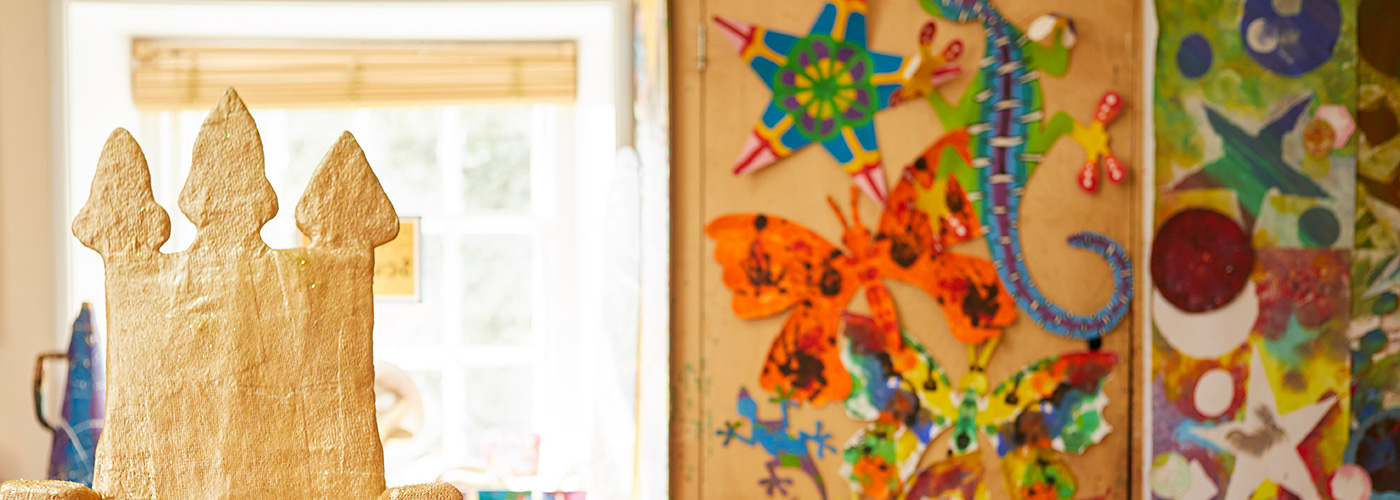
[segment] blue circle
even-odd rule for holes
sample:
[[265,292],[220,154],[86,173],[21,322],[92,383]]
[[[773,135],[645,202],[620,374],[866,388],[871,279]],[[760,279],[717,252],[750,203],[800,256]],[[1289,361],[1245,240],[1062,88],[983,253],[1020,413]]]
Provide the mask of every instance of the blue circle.
[[1385,332],[1380,329],[1372,329],[1362,336],[1359,341],[1359,351],[1368,355],[1373,355],[1380,352],[1385,349],[1388,342],[1388,338]]
[[1400,307],[1400,298],[1393,291],[1385,291],[1378,297],[1373,305],[1373,313],[1378,315],[1382,314],[1386,314],[1394,311]]
[[1315,248],[1324,248],[1332,246],[1339,238],[1341,229],[1338,219],[1330,210],[1320,207],[1313,207],[1306,210],[1299,218],[1298,227],[1300,238],[1306,247]]
[[1189,79],[1194,79],[1203,76],[1210,68],[1213,62],[1212,48],[1209,41],[1199,33],[1192,33],[1182,40],[1177,51],[1176,60],[1180,72]]
[[1239,28],[1244,48],[1259,65],[1277,74],[1293,77],[1299,76],[1320,66],[1331,58],[1340,36],[1342,16],[1341,8],[1337,0],[1298,0],[1298,11],[1285,14],[1276,11],[1273,0],[1245,0]]

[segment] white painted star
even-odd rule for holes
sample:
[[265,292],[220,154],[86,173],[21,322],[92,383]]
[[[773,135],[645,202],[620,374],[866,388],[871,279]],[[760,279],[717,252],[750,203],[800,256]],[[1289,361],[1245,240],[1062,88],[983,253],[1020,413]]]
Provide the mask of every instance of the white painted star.
[[1320,500],[1319,492],[1313,483],[1308,469],[1296,448],[1318,424],[1336,401],[1335,395],[1285,415],[1279,415],[1273,390],[1263,367],[1258,347],[1254,347],[1252,357],[1246,399],[1246,412],[1244,421],[1231,422],[1207,429],[1194,429],[1192,433],[1235,455],[1235,466],[1223,500],[1248,500],[1264,480],[1269,480],[1304,500]]

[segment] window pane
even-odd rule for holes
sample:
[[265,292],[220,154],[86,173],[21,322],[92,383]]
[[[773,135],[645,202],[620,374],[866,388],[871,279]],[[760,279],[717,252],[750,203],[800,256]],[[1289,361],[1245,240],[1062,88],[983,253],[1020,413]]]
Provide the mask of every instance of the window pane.
[[388,348],[405,347],[429,349],[440,345],[445,327],[444,322],[453,319],[449,311],[455,311],[457,307],[446,307],[442,296],[444,283],[443,268],[443,238],[441,234],[423,231],[420,235],[421,246],[419,250],[420,264],[419,270],[421,298],[419,302],[375,301],[375,326],[374,341],[377,348]]
[[522,235],[474,235],[463,238],[461,257],[464,277],[461,281],[463,301],[461,306],[465,344],[529,344],[532,340],[532,309],[533,251],[531,237]]
[[465,393],[444,399],[446,404],[457,406],[453,413],[464,417],[457,430],[465,435],[472,456],[485,459],[489,450],[485,438],[495,438],[502,433],[511,435],[529,431],[533,409],[533,365],[469,367],[449,376],[460,377],[459,382]]
[[380,416],[381,431],[394,430],[383,445],[387,478],[390,484],[406,484],[432,480],[433,476],[423,474],[423,462],[443,453],[442,373],[435,371],[406,371],[413,387],[405,394],[386,394],[397,388],[376,387],[377,412]]
[[466,213],[510,212],[515,213],[528,212],[530,205],[531,172],[530,168],[532,109],[527,106],[458,108],[464,135],[462,156],[463,192]]
[[[362,144],[369,161],[395,208],[402,215],[427,215],[442,212],[442,184],[437,159],[438,140],[442,108],[389,108],[362,110],[368,122],[368,130],[374,134],[373,145]],[[361,134],[356,136],[365,141]]]
[[[291,186],[304,186],[319,163],[336,142],[343,131],[352,129],[353,110],[287,110],[285,112],[288,159],[286,176]],[[291,194],[296,200],[300,197],[301,189]],[[277,139],[265,137],[264,142]]]

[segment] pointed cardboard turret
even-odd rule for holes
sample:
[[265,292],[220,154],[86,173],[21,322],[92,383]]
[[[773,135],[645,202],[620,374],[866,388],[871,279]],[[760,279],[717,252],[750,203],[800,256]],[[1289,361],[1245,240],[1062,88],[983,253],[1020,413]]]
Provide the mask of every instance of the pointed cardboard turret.
[[296,208],[295,214],[298,228],[311,239],[311,247],[325,246],[373,248],[393,240],[399,231],[399,221],[394,209],[353,135],[347,131],[343,133],[318,166]]
[[89,198],[76,217],[72,226],[73,234],[86,246],[105,256],[117,253],[138,251],[155,252],[167,241],[170,233],[170,219],[165,210],[156,203],[152,193],[149,169],[141,148],[127,130],[119,128],[111,133],[104,146],[93,179]]
[[235,246],[263,245],[258,231],[278,212],[277,197],[265,175],[262,143],[252,116],[235,91],[230,87],[207,116],[195,141],[191,169],[178,200],[179,207],[197,229],[195,248],[215,240]]

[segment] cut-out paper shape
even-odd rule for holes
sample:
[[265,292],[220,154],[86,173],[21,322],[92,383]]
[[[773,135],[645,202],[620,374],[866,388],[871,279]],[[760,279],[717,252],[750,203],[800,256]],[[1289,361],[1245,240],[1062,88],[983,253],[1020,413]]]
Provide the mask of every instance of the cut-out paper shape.
[[[897,387],[913,389],[921,407],[898,412],[886,411],[848,442],[844,449],[843,475],[851,482],[852,490],[868,498],[895,498],[900,492],[899,485],[907,484],[918,454],[911,452],[912,460],[898,451],[904,434],[917,439],[902,446],[919,451],[946,429],[951,429],[949,456],[972,455],[978,448],[978,430],[987,436],[1002,459],[1008,486],[1029,495],[1045,492],[1046,484],[1041,479],[1060,476],[1069,477],[1050,450],[1078,454],[1100,441],[1111,431],[1102,414],[1108,402],[1102,387],[1118,356],[1105,352],[1072,353],[1037,361],[991,390],[981,369],[968,372],[957,388],[950,386],[946,372],[915,344],[911,343],[923,362],[909,370],[888,372],[885,385],[862,384],[868,392]],[[850,314],[847,323],[852,345],[878,336],[849,330],[851,326],[873,325],[874,320]],[[1057,498],[1068,498],[1074,491],[1054,490]],[[903,422],[915,422],[912,429]]]
[[1353,464],[1345,464],[1335,470],[1329,483],[1331,493],[1333,500],[1369,500],[1372,495],[1372,484],[1370,476],[1364,468]]
[[1067,464],[1053,452],[1046,448],[1021,448],[1002,458],[1002,463],[1007,484],[1008,496],[1014,499],[1041,500],[1071,500],[1077,488],[1077,481]]
[[940,56],[916,60],[867,50],[866,16],[868,7],[866,0],[834,0],[826,4],[807,35],[798,36],[770,30],[756,25],[718,17],[714,20],[734,48],[772,92],[772,98],[742,150],[734,168],[734,174],[750,173],[788,156],[813,143],[818,143],[831,154],[864,192],[882,206],[886,202],[887,188],[874,125],[874,113],[915,96],[919,88],[905,89],[905,71],[917,76],[926,72],[935,84],[943,82],[958,71],[945,57],[961,54],[960,44]]
[[986,484],[983,479],[984,469],[980,457],[974,454],[968,454],[949,458],[936,462],[919,472],[904,497],[911,500],[920,499],[936,499],[987,500],[988,496]]
[[1235,299],[1248,281],[1253,268],[1254,252],[1250,237],[1234,219],[1209,209],[1193,208],[1179,211],[1160,226],[1153,240],[1151,267],[1153,282],[1161,296],[1181,311],[1193,313],[1207,312],[1221,307]]
[[1153,291],[1153,321],[1159,332],[1171,347],[1188,356],[1199,359],[1211,359],[1229,353],[1245,343],[1260,314],[1260,306],[1255,284],[1247,282],[1242,293],[1223,308],[1204,313],[1191,313],[1177,309],[1175,305],[1165,299],[1159,291]]
[[1349,248],[1353,240],[1353,227],[1349,224],[1344,226],[1341,221],[1351,219],[1350,212],[1354,209],[1353,200],[1282,195],[1271,191],[1266,197],[1254,225],[1253,243],[1256,248]]
[[[1062,75],[1068,70],[1069,51],[1077,39],[1073,22],[1063,16],[1049,15],[1037,20],[1034,39],[1009,22],[988,0],[920,0],[921,7],[932,15],[957,22],[980,22],[989,49],[975,80],[956,104],[947,103],[937,92],[929,93],[929,100],[945,129],[966,128],[971,136],[972,161],[977,177],[977,211],[987,234],[986,239],[1000,277],[1021,310],[1045,330],[1061,336],[1087,340],[1096,339],[1116,327],[1127,314],[1132,292],[1132,275],[1129,257],[1119,244],[1098,233],[1083,232],[1072,235],[1067,242],[1073,247],[1095,251],[1107,261],[1113,276],[1114,289],[1108,303],[1090,315],[1073,314],[1048,300],[1032,279],[1023,259],[1018,225],[1020,201],[1028,181],[1051,144],[1079,126],[1067,113],[1057,113],[1048,121],[1044,121],[1039,80],[1041,74]],[[1088,154],[1100,153],[1098,144],[1091,142],[1083,145]]]
[[1178,48],[1176,58],[1177,66],[1182,75],[1187,78],[1194,79],[1205,75],[1211,68],[1213,61],[1212,47],[1208,39],[1199,33],[1193,33],[1183,39]]
[[[989,356],[1002,329],[1015,320],[1014,302],[999,282],[992,262],[947,251],[946,246],[973,233],[964,222],[970,219],[970,204],[957,181],[938,181],[934,164],[919,158],[901,178],[874,234],[859,221],[857,190],[851,192],[852,218],[848,221],[833,201],[832,206],[845,229],[842,239],[845,251],[795,222],[763,214],[726,215],[712,221],[705,230],[717,243],[715,258],[722,265],[725,285],[733,292],[732,308],[742,318],[758,318],[793,310],[771,348],[759,382],[766,391],[789,393],[793,400],[817,405],[845,400],[850,393],[852,379],[840,359],[837,336],[841,313],[861,288],[888,346],[902,350],[890,353],[895,370],[903,371],[917,363],[913,350],[903,349],[895,310],[883,279],[890,278],[916,285],[932,296],[942,309],[955,338],[970,344],[984,345],[982,357]],[[937,143],[925,155],[957,154],[957,135]],[[930,193],[941,194],[940,199],[926,200]]]
[[1219,492],[1216,482],[1207,472],[1199,460],[1192,459],[1190,465],[1190,471],[1191,479],[1189,489],[1180,497],[1175,500],[1215,500]]
[[1152,492],[1155,496],[1171,500],[1177,500],[1188,491],[1191,485],[1191,473],[1190,466],[1186,458],[1178,452],[1169,452],[1156,455],[1154,459],[1149,481]]
[[[822,423],[818,421],[813,432],[798,432],[794,435],[790,427],[789,408],[797,405],[786,398],[778,398],[781,414],[780,420],[765,420],[758,417],[758,404],[745,389],[741,388],[737,396],[736,411],[745,420],[725,422],[725,429],[717,430],[716,434],[723,437],[722,446],[727,446],[735,440],[752,447],[760,447],[772,457],[765,465],[768,475],[758,481],[769,496],[779,493],[785,496],[793,480],[779,476],[778,468],[796,468],[811,479],[823,499],[827,498],[825,484],[814,460],[823,457],[827,451],[836,452],[835,448],[829,444],[831,434],[823,431]],[[746,420],[749,430],[747,436],[742,434]],[[815,445],[815,459],[811,449]]]
[[1086,127],[1076,124],[1071,133],[1071,138],[1085,149],[1086,159],[1079,175],[1079,187],[1088,192],[1097,191],[1099,176],[1099,163],[1102,162],[1108,178],[1113,184],[1121,183],[1126,176],[1126,169],[1119,159],[1114,156],[1108,146],[1108,136],[1104,128],[1120,114],[1122,103],[1121,97],[1117,92],[1109,91],[1102,96],[1090,125]]
[[1339,149],[1345,146],[1355,132],[1357,127],[1349,109],[1345,105],[1331,104],[1320,105],[1314,114],[1314,119],[1321,120],[1329,125],[1334,133],[1332,145],[1332,149]]
[[1228,371],[1218,368],[1212,368],[1199,378],[1194,389],[1194,401],[1197,411],[1206,418],[1215,418],[1223,414],[1230,408],[1235,396],[1235,387],[1234,380]]
[[[868,316],[846,313],[842,331],[845,338],[842,358],[854,377],[855,386],[845,405],[846,413],[853,419],[870,423],[853,437],[844,451],[842,474],[860,486],[862,495],[873,498],[892,498],[898,495],[918,465],[929,443],[954,422],[948,414],[930,410],[938,401],[951,401],[955,392],[939,364],[911,338],[903,337],[901,346],[888,345],[875,320]],[[889,352],[899,352],[907,348],[916,351],[918,365],[897,372],[889,361]]]
[[1329,60],[1332,56],[1341,32],[1342,10],[1337,0],[1245,0],[1240,19],[1239,32],[1243,38],[1245,49],[1259,65],[1279,75],[1295,77],[1311,71]]
[[1244,420],[1224,423],[1214,427],[1192,429],[1192,434],[1235,456],[1235,465],[1223,500],[1242,500],[1250,498],[1258,487],[1269,480],[1303,500],[1320,500],[1320,494],[1313,482],[1308,468],[1297,450],[1298,445],[1310,434],[1336,402],[1336,396],[1329,396],[1320,401],[1285,414],[1280,414],[1276,405],[1275,395],[1257,347],[1252,351]]
[[1258,215],[1267,192],[1274,189],[1283,194],[1313,197],[1324,197],[1328,194],[1314,181],[1291,166],[1283,157],[1283,138],[1299,125],[1300,119],[1313,100],[1310,96],[1292,104],[1262,127],[1257,134],[1250,133],[1210,106],[1204,106],[1209,124],[1222,141],[1222,156],[1208,163],[1198,171],[1177,182],[1171,189],[1177,190],[1225,187],[1235,191],[1239,196],[1241,206],[1251,220]]
[[915,99],[932,91],[936,87],[951,80],[961,73],[961,68],[951,63],[962,55],[964,48],[961,41],[955,40],[949,43],[941,53],[935,53],[933,44],[938,27],[932,22],[926,22],[919,34],[919,52],[906,63],[903,75],[902,89],[892,99],[891,105],[896,105],[903,102]]

